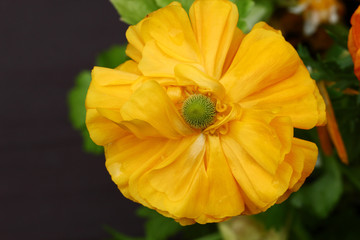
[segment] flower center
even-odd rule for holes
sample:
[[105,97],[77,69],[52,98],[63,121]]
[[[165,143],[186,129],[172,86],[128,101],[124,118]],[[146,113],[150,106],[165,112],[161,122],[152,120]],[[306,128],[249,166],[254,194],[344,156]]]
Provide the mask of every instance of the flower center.
[[209,97],[200,94],[192,95],[185,100],[182,107],[182,114],[186,122],[192,127],[196,129],[204,129],[213,123],[215,118],[216,112],[216,108],[214,104]]

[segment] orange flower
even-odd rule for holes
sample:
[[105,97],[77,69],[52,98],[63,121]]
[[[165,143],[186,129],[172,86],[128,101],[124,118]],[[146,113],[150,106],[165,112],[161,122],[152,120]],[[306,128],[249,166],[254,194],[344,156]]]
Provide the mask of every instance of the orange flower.
[[354,64],[354,70],[355,74],[360,81],[360,6],[359,6],[352,16],[351,21],[352,26],[349,33],[348,42],[348,48],[353,60]]

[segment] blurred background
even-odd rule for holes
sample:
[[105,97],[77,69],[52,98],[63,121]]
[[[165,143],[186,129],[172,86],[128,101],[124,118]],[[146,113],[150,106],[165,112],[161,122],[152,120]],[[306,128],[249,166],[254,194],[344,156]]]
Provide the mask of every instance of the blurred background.
[[112,181],[104,166],[104,157],[83,153],[81,135],[72,128],[68,118],[67,93],[74,84],[74,78],[82,69],[92,69],[96,55],[101,51],[115,44],[125,43],[126,25],[119,21],[119,16],[108,0],[0,0],[0,100],[1,104],[0,125],[0,240],[35,239],[39,240],[72,239],[103,239],[108,236],[102,226],[107,225],[134,236],[143,235],[142,220],[135,217],[134,210],[137,205],[125,199]]

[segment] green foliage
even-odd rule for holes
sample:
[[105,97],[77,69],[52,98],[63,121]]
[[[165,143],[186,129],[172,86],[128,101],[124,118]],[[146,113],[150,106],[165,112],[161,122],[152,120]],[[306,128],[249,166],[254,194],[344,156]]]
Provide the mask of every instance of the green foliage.
[[96,57],[96,61],[95,65],[98,66],[110,68],[114,68],[118,66],[120,64],[128,60],[128,58],[125,53],[126,47],[125,45],[120,46],[116,45],[111,47],[105,51],[99,54],[97,58]]
[[[238,23],[238,25],[244,32],[248,32],[254,25],[260,21],[267,21],[271,16],[274,10],[274,3],[273,1],[265,0],[254,0],[252,6],[248,8],[246,14],[242,15],[240,14],[239,24],[241,22],[245,22],[247,28],[241,28]],[[244,1],[238,0],[242,2]]]
[[345,166],[342,166],[341,170],[350,182],[357,190],[358,191],[360,191],[360,168],[359,166],[350,168]]
[[[325,80],[330,84],[327,88],[338,124],[349,158],[349,166],[343,165],[335,154],[330,157],[321,156],[321,160],[311,177],[298,192],[289,199],[297,215],[292,224],[290,239],[306,240],[311,239],[340,239],[356,240],[360,234],[360,230],[357,225],[360,221],[359,209],[360,187],[360,106],[359,97],[346,94],[344,90],[349,88],[355,90],[359,90],[359,82],[354,73],[354,68],[352,60],[347,48],[347,42],[348,28],[341,25],[325,26],[327,32],[335,42],[323,55],[312,54],[310,50],[303,46],[298,46],[298,52],[305,64],[310,70],[311,76],[316,80]],[[314,135],[308,135],[309,139],[314,141]]]
[[202,237],[194,239],[195,240],[221,240],[223,239],[221,234],[219,233],[214,233],[212,234],[206,235]]
[[356,240],[360,235],[360,231],[358,224],[360,221],[360,217],[359,213],[360,203],[358,200],[360,196],[359,191],[354,192],[347,192],[345,196],[342,197],[337,206],[327,218],[321,219],[314,218],[314,216],[307,211],[300,209],[296,210],[294,215],[292,227],[288,239],[295,240],[310,240],[314,239],[319,240],[335,240],[339,239],[348,240]]
[[322,80],[330,81],[335,83],[337,88],[341,90],[345,89],[345,88],[357,86],[358,82],[354,74],[352,61],[350,55],[347,50],[342,48],[338,45],[333,47],[325,58],[320,57],[319,55],[314,59],[307,48],[299,44],[298,49],[298,53],[304,63],[309,69],[312,78],[319,81]]
[[339,44],[342,48],[347,49],[347,45],[348,39],[349,30],[346,26],[339,24],[332,24],[334,25],[329,25],[325,26],[325,28],[327,32],[337,44]]
[[217,230],[216,224],[208,224],[204,225],[196,224],[188,226],[183,227],[173,219],[165,217],[155,211],[145,207],[140,207],[135,213],[140,217],[146,219],[145,228],[145,237],[137,238],[127,236],[118,232],[114,229],[110,227],[106,226],[105,229],[113,238],[107,240],[165,240],[170,239],[175,236],[181,237],[181,239],[188,240],[221,240],[222,238],[221,234]]
[[253,0],[230,0],[235,3],[238,9],[239,15],[238,26],[242,31],[246,32],[248,31],[250,26],[248,26],[246,19],[251,16],[249,16],[250,12],[254,6],[255,4]]
[[121,20],[128,24],[133,25],[137,23],[141,20],[148,14],[153,11],[157,10],[159,8],[156,3],[155,0],[133,0],[129,1],[119,0],[110,0],[113,5],[121,17]]
[[333,39],[335,43],[326,53],[324,56],[316,55],[315,59],[311,54],[310,51],[305,47],[301,45],[298,46],[298,53],[304,63],[309,69],[312,78],[319,81],[322,80],[329,81],[335,83],[334,87],[343,90],[347,88],[357,88],[359,84],[353,70],[354,66],[350,55],[347,48],[347,43],[348,29],[342,25],[338,24],[339,25],[329,25],[325,27],[328,33]]
[[86,127],[85,122],[82,128],[81,129],[82,136],[83,140],[83,148],[84,152],[90,153],[92,154],[99,155],[103,153],[103,147],[101,146],[96,145],[91,139],[88,131]]
[[172,236],[181,230],[181,225],[170,218],[167,218],[161,215],[155,211],[145,207],[140,207],[137,211],[137,215],[146,219],[147,219],[145,226],[146,240],[165,240]]
[[339,167],[339,160],[334,157],[326,157],[321,159],[324,166],[321,175],[314,181],[301,188],[298,192],[294,193],[291,199],[291,202],[295,207],[304,209],[307,211],[309,211],[319,218],[326,218],[334,208],[338,202],[343,192],[343,188],[341,175]]
[[[188,12],[190,8],[190,7],[194,1],[195,0],[178,0],[178,2],[180,2],[185,10]],[[164,7],[171,3],[172,2],[174,1],[172,0],[155,0],[155,1],[159,7],[159,8]]]
[[69,116],[74,128],[79,129],[83,127],[85,117],[86,113],[85,108],[82,106],[85,105],[85,98],[91,79],[91,72],[86,70],[81,72],[76,76],[75,81],[75,86],[71,89],[69,93],[68,100],[69,104],[71,107],[69,110]]
[[288,220],[292,218],[292,211],[291,206],[287,203],[289,202],[285,202],[282,204],[278,204],[273,206],[265,212],[255,215],[253,217],[264,224],[267,229],[269,229],[273,228],[277,230],[281,230],[286,224]]
[[338,91],[337,88],[338,84],[336,84],[331,87],[328,90],[330,97],[331,97],[333,106],[339,127],[341,133],[349,156],[349,161],[352,167],[354,167],[360,164],[360,149],[359,145],[360,141],[360,105],[357,100],[360,96],[350,96]]
[[[164,7],[174,1],[172,0],[133,0],[129,1],[121,0],[110,0],[113,5],[121,17],[121,20],[130,25],[136,24],[144,18],[148,14],[160,8]],[[194,0],[178,0],[182,5],[187,12]]]
[[105,240],[144,240],[144,238],[142,238],[130,237],[118,232],[118,231],[108,226],[105,226],[103,227],[105,231],[109,233],[111,236],[111,238]]

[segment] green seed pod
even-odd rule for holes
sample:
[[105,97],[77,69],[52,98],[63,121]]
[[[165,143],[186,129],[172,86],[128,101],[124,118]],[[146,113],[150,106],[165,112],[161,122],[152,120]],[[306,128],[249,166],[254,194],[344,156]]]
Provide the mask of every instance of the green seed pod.
[[200,94],[192,95],[185,100],[182,107],[182,114],[185,121],[192,127],[196,129],[204,129],[213,123],[216,113],[216,108],[214,104],[209,97]]

